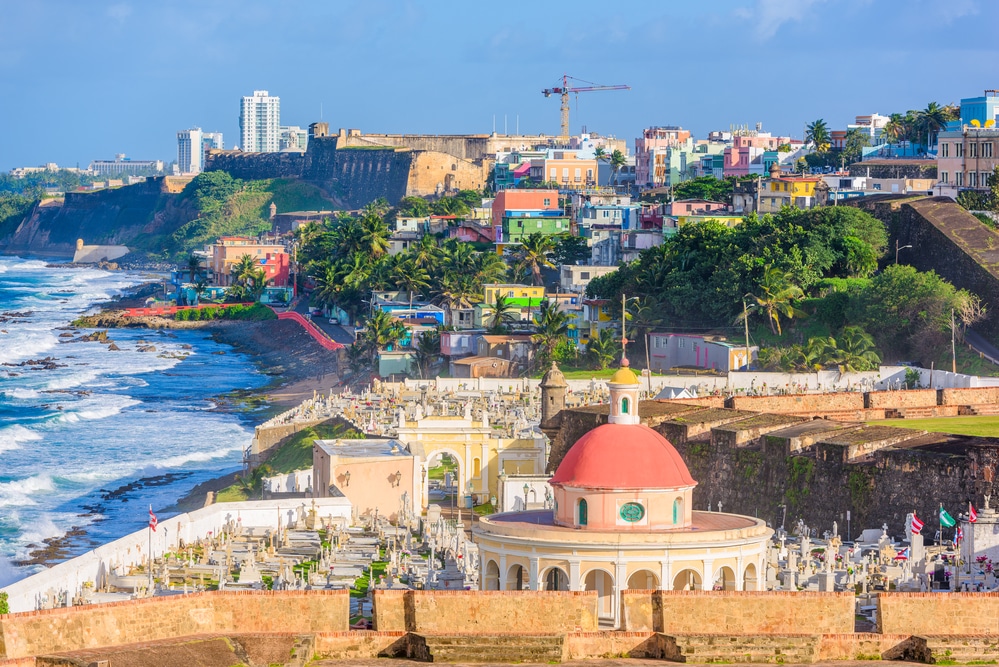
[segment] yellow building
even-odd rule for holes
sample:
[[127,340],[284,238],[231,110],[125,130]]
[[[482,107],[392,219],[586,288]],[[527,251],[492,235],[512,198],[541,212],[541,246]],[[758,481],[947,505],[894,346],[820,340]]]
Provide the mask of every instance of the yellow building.
[[705,213],[707,214],[696,214],[675,216],[677,228],[690,224],[697,224],[709,221],[714,221],[731,228],[743,222],[743,215]]
[[461,496],[471,494],[477,504],[488,502],[498,494],[498,477],[501,472],[508,474],[539,474],[544,471],[547,459],[545,439],[541,436],[534,438],[506,438],[496,437],[494,429],[490,426],[488,414],[484,411],[477,421],[468,413],[464,416],[429,416],[405,421],[397,427],[397,439],[409,445],[421,458],[422,489],[417,493],[424,508],[428,505],[429,468],[437,464],[444,453],[450,455],[457,463],[457,487]]
[[802,209],[808,209],[817,205],[816,196],[816,189],[821,179],[817,177],[781,177],[769,179],[765,184],[759,200],[759,213],[775,213],[785,206],[791,206]]
[[511,313],[516,321],[530,321],[538,312],[545,297],[545,286],[532,286],[517,284],[487,284],[482,286],[484,296],[482,304],[476,304],[474,320],[475,326],[482,327],[490,318],[497,296],[501,295],[505,297],[507,305],[511,307]]

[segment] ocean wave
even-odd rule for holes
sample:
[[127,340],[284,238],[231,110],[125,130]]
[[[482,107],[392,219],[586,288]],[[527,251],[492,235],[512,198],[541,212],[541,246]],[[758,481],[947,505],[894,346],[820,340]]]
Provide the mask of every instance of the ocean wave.
[[20,425],[14,425],[0,429],[0,452],[15,450],[20,448],[21,443],[41,440],[42,436],[36,432]]
[[17,344],[13,344],[0,346],[0,363],[12,362],[34,358],[42,353],[55,347],[58,343],[57,337],[51,333],[27,332],[15,331]]
[[177,468],[189,463],[205,462],[215,459],[224,458],[235,452],[243,451],[240,446],[231,446],[212,450],[191,452],[177,455],[158,460],[143,470],[142,474],[154,474],[164,469]]
[[38,391],[32,389],[22,388],[15,388],[13,389],[8,389],[0,392],[9,398],[14,399],[27,400],[37,398],[41,395]]
[[46,492],[55,490],[55,483],[50,473],[42,473],[31,477],[0,483],[0,507],[34,505],[38,503],[30,497],[40,492]]
[[117,415],[127,408],[142,403],[127,396],[121,397],[116,396],[110,399],[106,398],[99,401],[89,401],[74,405],[70,409],[65,411],[58,417],[58,421],[65,423],[74,423],[84,420],[98,420]]

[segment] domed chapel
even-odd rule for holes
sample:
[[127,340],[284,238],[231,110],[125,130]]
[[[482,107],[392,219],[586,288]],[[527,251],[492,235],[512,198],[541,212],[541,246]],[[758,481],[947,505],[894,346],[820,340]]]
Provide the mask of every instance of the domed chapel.
[[595,590],[598,594],[598,612],[602,623],[619,626],[620,591],[628,589],[717,590],[762,590],[766,545],[774,532],[760,519],[727,513],[695,511],[691,502],[696,483],[679,453],[665,437],[641,423],[638,413],[639,380],[624,358],[609,382],[610,410],[608,422],[586,433],[570,448],[550,481],[554,495],[553,508],[501,513],[482,518],[472,529],[480,554],[480,579],[483,590]]

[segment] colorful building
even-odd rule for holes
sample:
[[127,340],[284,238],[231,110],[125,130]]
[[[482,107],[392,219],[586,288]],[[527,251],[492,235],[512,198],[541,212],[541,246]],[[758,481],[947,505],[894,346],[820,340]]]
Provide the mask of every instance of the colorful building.
[[493,306],[496,302],[497,296],[504,296],[508,305],[513,309],[511,313],[517,322],[529,322],[538,311],[545,298],[545,288],[541,286],[531,286],[516,284],[485,284],[483,288],[483,302],[475,306],[475,318],[474,325],[478,328],[483,327],[485,322],[489,321],[490,316],[494,310]]
[[[667,371],[675,367],[709,369],[726,372],[745,368],[747,358],[745,345],[741,345],[711,337],[684,334],[666,333],[650,333],[649,338],[649,355],[651,368],[655,371]],[[758,350],[757,346],[749,346],[750,361],[756,361]]]
[[206,248],[210,278],[215,285],[228,286],[233,284],[232,267],[240,262],[241,258],[248,255],[254,259],[256,264],[265,271],[269,284],[276,286],[285,286],[289,284],[290,266],[290,257],[282,244],[264,243],[250,237],[220,237],[215,243]]
[[818,184],[823,182],[820,176],[812,177],[786,177],[772,178],[765,182],[759,198],[758,212],[762,214],[777,212],[785,206],[789,206],[801,209],[808,209],[817,206],[816,191]]

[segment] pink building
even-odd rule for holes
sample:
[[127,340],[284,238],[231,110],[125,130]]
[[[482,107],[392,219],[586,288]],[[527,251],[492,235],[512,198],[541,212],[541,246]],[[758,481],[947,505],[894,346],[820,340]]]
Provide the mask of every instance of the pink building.
[[685,199],[674,201],[668,205],[666,211],[666,215],[673,216],[699,214],[717,211],[726,211],[729,207],[726,203],[700,199]]
[[497,192],[492,204],[492,225],[496,228],[502,228],[503,218],[510,211],[559,211],[559,190],[545,189],[505,189]]
[[750,174],[750,165],[766,151],[775,151],[780,144],[790,143],[790,137],[774,137],[768,134],[758,134],[754,135],[740,135],[732,137],[732,145],[724,150],[724,176],[744,176]]
[[635,140],[635,151],[636,183],[641,187],[656,186],[656,167],[658,161],[660,168],[665,162],[665,153],[668,148],[681,146],[689,140],[691,136],[690,132],[677,126],[650,127],[643,131],[643,136]]

